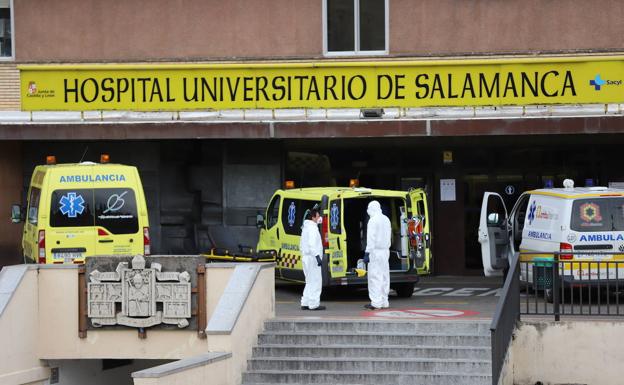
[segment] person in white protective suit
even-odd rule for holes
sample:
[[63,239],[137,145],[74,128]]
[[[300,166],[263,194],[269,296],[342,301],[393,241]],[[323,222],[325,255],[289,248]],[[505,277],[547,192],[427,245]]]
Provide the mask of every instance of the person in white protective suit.
[[369,218],[367,229],[367,240],[364,259],[364,262],[368,263],[368,290],[371,303],[364,306],[369,309],[374,310],[389,307],[388,297],[390,288],[389,259],[389,249],[391,245],[391,224],[389,218],[382,213],[381,207],[378,201],[371,201],[368,206],[367,211]]
[[325,310],[325,306],[320,306],[320,299],[322,288],[322,275],[321,271],[323,251],[323,247],[320,232],[318,226],[322,219],[319,210],[316,206],[304,214],[304,220],[300,242],[300,250],[302,257],[303,270],[305,277],[305,286],[301,300],[301,310]]

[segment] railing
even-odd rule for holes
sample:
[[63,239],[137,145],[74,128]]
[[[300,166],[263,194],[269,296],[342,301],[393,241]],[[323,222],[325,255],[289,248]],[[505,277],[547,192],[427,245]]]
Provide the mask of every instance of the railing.
[[522,315],[542,315],[553,316],[557,322],[563,316],[569,317],[574,316],[624,316],[624,276],[624,260],[619,260],[624,254],[620,253],[596,252],[556,252],[547,254],[521,253],[519,258],[520,274],[520,309]]
[[491,334],[492,376],[492,381],[493,385],[497,385],[499,379],[506,355],[516,323],[520,318],[520,301],[519,292],[520,286],[519,275],[519,255],[515,254],[510,262],[510,268],[505,280],[502,292],[500,296],[492,322],[490,326]]
[[544,316],[553,316],[555,321],[559,321],[561,317],[596,316],[624,317],[624,253],[592,252],[565,252],[546,253],[516,253],[512,258],[510,265],[491,325],[492,381],[493,385],[497,385],[515,326],[521,315]]

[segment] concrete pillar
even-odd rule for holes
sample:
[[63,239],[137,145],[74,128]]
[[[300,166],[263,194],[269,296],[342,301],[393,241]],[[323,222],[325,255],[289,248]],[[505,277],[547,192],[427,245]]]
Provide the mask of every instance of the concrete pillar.
[[22,204],[22,187],[23,172],[22,167],[22,147],[20,142],[14,142],[2,141],[0,147],[0,186],[0,267],[7,265],[16,264],[22,262],[21,238],[23,229],[23,224],[14,224],[9,220],[12,204]]

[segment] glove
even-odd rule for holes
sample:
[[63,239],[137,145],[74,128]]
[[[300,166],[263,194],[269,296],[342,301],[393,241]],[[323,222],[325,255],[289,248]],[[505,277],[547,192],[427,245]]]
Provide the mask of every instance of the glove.
[[368,264],[370,261],[369,253],[367,252],[365,252],[364,257],[363,259],[364,263]]
[[320,266],[322,266],[322,261],[319,255],[316,255],[315,257],[317,261],[317,265]]

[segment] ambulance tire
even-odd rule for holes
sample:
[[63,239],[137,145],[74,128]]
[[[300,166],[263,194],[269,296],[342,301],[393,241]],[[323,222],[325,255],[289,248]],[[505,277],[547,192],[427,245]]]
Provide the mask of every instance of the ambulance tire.
[[401,298],[410,298],[413,294],[415,285],[412,283],[400,283],[402,284],[397,284],[393,285],[393,288],[396,292],[398,297]]

